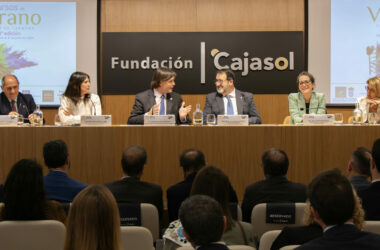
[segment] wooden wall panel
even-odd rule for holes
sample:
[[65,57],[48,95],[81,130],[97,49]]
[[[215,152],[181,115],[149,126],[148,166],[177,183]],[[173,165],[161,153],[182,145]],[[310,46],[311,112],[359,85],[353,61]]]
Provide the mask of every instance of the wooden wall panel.
[[45,142],[55,139],[63,139],[68,145],[71,162],[70,175],[74,178],[90,184],[103,183],[119,179],[122,175],[120,162],[122,150],[132,144],[140,144],[146,148],[148,156],[147,164],[144,171],[143,180],[160,184],[164,190],[183,179],[182,171],[179,166],[178,156],[187,148],[198,148],[204,152],[208,164],[220,167],[229,177],[241,200],[246,186],[263,178],[263,173],[260,164],[262,153],[269,148],[276,147],[283,149],[288,155],[290,160],[290,166],[288,176],[290,180],[307,184],[314,175],[325,169],[337,167],[345,171],[351,154],[356,147],[361,146],[371,148],[374,140],[380,137],[380,130],[378,125],[374,126],[284,126],[262,125],[245,127],[194,127],[188,126],[166,127],[122,126],[104,127],[28,127],[24,128],[6,127],[0,127],[0,145],[8,145],[0,151],[0,179],[1,184],[14,163],[21,158],[34,158],[43,163],[42,147]]

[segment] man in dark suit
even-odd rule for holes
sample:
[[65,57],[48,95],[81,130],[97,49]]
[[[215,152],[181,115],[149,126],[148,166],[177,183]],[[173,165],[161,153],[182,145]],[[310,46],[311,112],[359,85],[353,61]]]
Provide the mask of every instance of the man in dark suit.
[[311,205],[310,210],[314,217],[314,219],[324,230],[323,236],[308,242],[297,248],[301,250],[316,249],[379,249],[380,243],[380,235],[373,234],[368,232],[360,231],[353,223],[352,219],[355,206],[357,206],[359,201],[354,198],[353,190],[351,185],[347,178],[341,174],[339,170],[335,169],[322,172],[316,176],[308,186],[308,195]]
[[140,179],[143,173],[143,169],[147,159],[147,155],[145,149],[138,145],[132,145],[125,149],[123,153],[121,162],[124,175],[121,180],[120,180],[105,184],[113,194],[118,203],[149,203],[155,205],[161,218],[163,208],[162,189],[159,185],[141,181]]
[[45,163],[49,170],[49,172],[44,178],[44,183],[46,194],[48,199],[67,203],[72,202],[74,198],[80,191],[84,189],[87,185],[83,183],[73,179],[68,176],[68,171],[71,165],[70,162],[67,146],[65,142],[61,140],[54,140],[48,142],[44,144],[43,149],[43,154]]
[[238,90],[234,86],[236,82],[234,72],[228,69],[223,70],[219,70],[216,74],[216,79],[215,83],[217,92],[209,93],[206,98],[206,102],[203,113],[205,122],[208,114],[221,115],[236,115],[243,114],[249,116],[249,124],[261,124],[261,118],[258,112],[255,104],[253,98],[253,94],[247,92],[243,92]]
[[222,236],[226,226],[226,218],[223,213],[221,206],[218,202],[209,196],[201,195],[193,195],[182,203],[180,208],[179,215],[183,228],[183,232],[186,238],[196,250],[227,250],[229,249],[222,240]]
[[185,104],[179,94],[173,91],[175,84],[176,73],[170,69],[166,68],[158,68],[154,74],[151,83],[151,88],[136,95],[134,105],[127,123],[130,124],[144,124],[144,115],[167,115],[171,114],[175,115],[177,124],[185,124],[191,122],[190,117],[188,115],[191,110],[191,105],[185,107]]
[[8,74],[3,77],[1,85],[2,92],[0,95],[0,115],[16,115],[16,116],[20,115],[24,117],[26,123],[32,119],[32,114],[36,108],[36,105],[33,98],[30,94],[25,94],[19,93],[19,81],[15,75]]
[[358,194],[362,201],[363,208],[365,211],[366,220],[380,220],[380,139],[377,139],[374,143],[372,149],[372,157],[370,171],[371,171],[372,181],[370,185],[366,188],[359,191]]
[[[191,187],[196,175],[200,169],[206,165],[206,161],[203,152],[196,149],[187,149],[181,154],[179,158],[180,166],[182,167],[184,176],[184,180],[172,186],[167,189],[167,195],[168,207],[169,221],[173,221],[178,219],[178,211],[182,202],[190,196]],[[230,190],[230,203],[238,203],[237,195],[235,191],[231,185]]]
[[259,181],[248,186],[245,191],[242,205],[243,221],[250,222],[251,220],[251,213],[254,206],[260,203],[283,202],[305,202],[306,198],[306,185],[289,181],[286,176],[289,165],[289,161],[285,152],[276,148],[271,148],[264,153],[262,157],[262,166],[265,180]]
[[357,192],[368,187],[371,183],[367,179],[371,177],[370,169],[371,153],[368,149],[363,147],[358,147],[353,153],[349,162],[347,170],[348,174],[347,176]]

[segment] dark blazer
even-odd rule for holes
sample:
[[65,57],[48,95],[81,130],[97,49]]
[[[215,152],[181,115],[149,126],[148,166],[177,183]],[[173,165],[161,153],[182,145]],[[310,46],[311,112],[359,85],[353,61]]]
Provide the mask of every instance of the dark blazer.
[[115,198],[118,203],[147,203],[152,204],[156,206],[160,216],[162,215],[163,207],[162,189],[159,185],[151,183],[141,181],[134,177],[127,177],[120,180],[105,184],[110,190],[113,194]]
[[370,183],[366,177],[362,176],[354,176],[349,179],[349,180],[351,184],[352,184],[356,191],[357,192],[358,192],[369,187]]
[[[178,219],[178,212],[181,205],[184,200],[190,196],[191,187],[197,173],[194,173],[187,176],[185,180],[176,184],[172,186],[167,189],[167,198],[169,221],[173,221]],[[232,186],[230,186],[230,202],[234,203],[238,203],[238,201],[236,193]]]
[[305,250],[310,249],[329,249],[333,250],[342,249],[348,250],[369,249],[380,249],[380,236],[372,233],[361,231],[355,226],[351,224],[345,224],[341,225],[338,225],[331,228],[326,231],[323,236],[308,242],[295,249]]
[[274,176],[272,177],[267,177],[265,180],[259,181],[248,186],[245,191],[242,205],[243,221],[250,222],[251,220],[251,213],[254,206],[260,203],[283,202],[306,202],[306,187],[304,184],[292,182],[289,181],[286,176]]
[[281,232],[278,236],[273,243],[271,247],[271,250],[277,250],[285,246],[292,245],[301,245],[314,239],[322,236],[323,235],[323,231],[320,225],[316,224],[310,224],[312,225],[304,226],[291,226],[283,228]]
[[[261,124],[261,118],[258,112],[253,98],[253,94],[251,93],[239,91],[239,90],[235,88],[236,102],[238,114],[247,114],[249,117],[249,124]],[[206,96],[206,102],[203,113],[204,117],[203,121],[206,121],[207,114],[223,115],[225,113],[224,108],[223,95],[216,92],[212,92]]]
[[[148,89],[148,90],[141,92],[136,95],[134,105],[127,122],[129,124],[144,124],[144,114],[146,113],[156,104],[153,89]],[[174,114],[176,118],[176,124],[187,123],[191,123],[191,120],[189,116],[187,116],[186,122],[181,122],[179,115],[179,110],[183,102],[181,96],[177,92],[173,92],[166,95],[166,114]]]
[[[22,115],[24,118],[28,118],[29,115],[33,113],[36,108],[36,105],[32,96],[33,95],[19,93],[17,99],[17,103],[18,113]],[[3,91],[0,95],[0,115],[8,115],[12,110],[11,105],[9,101],[4,92]]]
[[196,250],[227,250],[229,249],[226,245],[214,243],[211,243],[211,244],[203,246],[201,246]]
[[358,191],[358,195],[361,199],[362,201],[362,205],[365,212],[365,219],[368,220],[380,220],[380,181],[372,183],[365,189],[361,189],[363,190]]
[[51,200],[55,200],[61,202],[72,202],[75,196],[82,190],[87,187],[87,184],[80,182],[69,177],[65,172],[59,171],[50,171],[44,178],[44,185],[46,192],[47,199]]

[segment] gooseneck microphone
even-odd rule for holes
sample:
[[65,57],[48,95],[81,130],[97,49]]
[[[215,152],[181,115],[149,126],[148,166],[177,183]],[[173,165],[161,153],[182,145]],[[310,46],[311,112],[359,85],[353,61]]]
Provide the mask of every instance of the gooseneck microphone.
[[93,106],[93,108],[94,112],[93,112],[96,117],[96,108],[94,103],[91,98],[91,93],[89,97],[89,98]]

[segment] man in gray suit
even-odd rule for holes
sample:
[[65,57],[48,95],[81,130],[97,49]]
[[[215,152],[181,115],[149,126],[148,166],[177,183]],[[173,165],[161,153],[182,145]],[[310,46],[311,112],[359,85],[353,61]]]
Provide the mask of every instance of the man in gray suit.
[[185,107],[185,104],[182,100],[181,96],[178,93],[172,92],[175,85],[175,81],[176,73],[170,69],[166,68],[158,68],[154,74],[151,83],[151,88],[136,95],[135,102],[132,110],[128,119],[128,124],[144,124],[144,115],[164,115],[173,114],[175,115],[177,124],[184,124],[192,122],[188,114],[191,112],[191,105]]
[[203,113],[205,122],[208,114],[221,115],[234,115],[245,114],[249,116],[249,124],[261,124],[261,118],[258,112],[255,104],[253,98],[253,94],[246,92],[240,91],[234,87],[235,82],[236,82],[234,73],[229,69],[225,69],[217,71],[215,83],[217,92],[209,93],[206,98],[206,102]]

